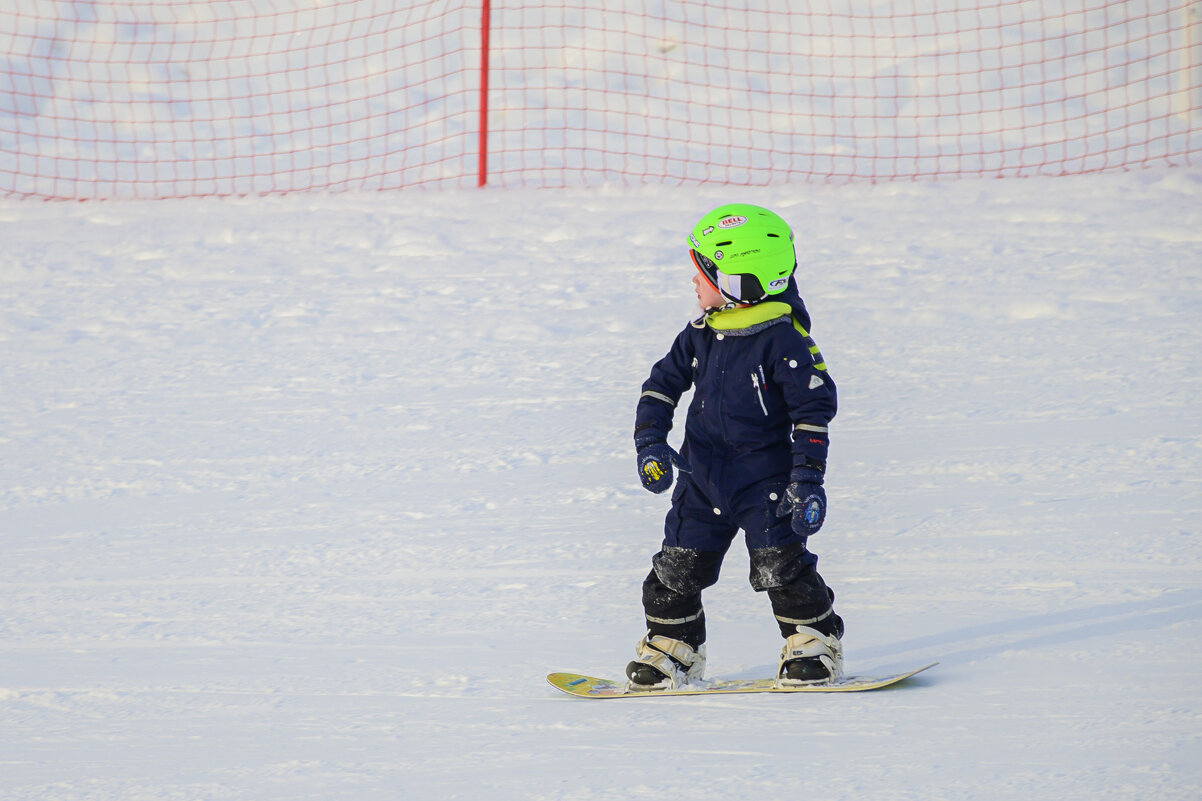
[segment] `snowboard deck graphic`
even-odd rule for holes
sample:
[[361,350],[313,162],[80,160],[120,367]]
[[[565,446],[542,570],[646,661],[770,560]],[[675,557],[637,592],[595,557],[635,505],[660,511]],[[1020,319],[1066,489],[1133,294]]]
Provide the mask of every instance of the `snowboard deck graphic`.
[[724,680],[705,681],[701,684],[666,690],[628,690],[626,681],[617,681],[563,672],[551,673],[547,677],[548,682],[557,689],[574,696],[584,698],[616,698],[751,693],[809,693],[854,692],[881,689],[903,681],[938,664],[934,662],[912,670],[886,676],[847,676],[833,684],[778,687],[774,678]]

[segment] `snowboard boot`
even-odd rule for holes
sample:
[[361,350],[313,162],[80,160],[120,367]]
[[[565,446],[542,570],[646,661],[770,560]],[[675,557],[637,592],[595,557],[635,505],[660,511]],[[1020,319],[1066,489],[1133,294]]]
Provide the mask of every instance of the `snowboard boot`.
[[843,664],[841,643],[838,637],[825,635],[814,629],[798,625],[797,632],[788,637],[781,653],[776,682],[781,686],[797,686],[837,682],[842,676]]
[[704,643],[696,649],[681,641],[648,632],[639,642],[636,648],[636,659],[627,665],[628,688],[634,690],[652,690],[675,689],[703,676],[706,660]]

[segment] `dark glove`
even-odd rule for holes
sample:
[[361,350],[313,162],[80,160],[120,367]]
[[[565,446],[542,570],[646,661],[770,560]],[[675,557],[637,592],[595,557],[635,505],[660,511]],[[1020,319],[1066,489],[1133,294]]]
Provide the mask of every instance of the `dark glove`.
[[815,470],[799,470],[795,469],[791,476],[791,481],[776,511],[778,517],[792,516],[791,527],[796,534],[808,536],[817,533],[824,522],[827,504],[822,473]]
[[639,476],[643,487],[654,493],[659,494],[670,488],[673,482],[673,463],[683,472],[691,472],[691,468],[681,455],[663,441],[652,441],[637,447],[637,464]]

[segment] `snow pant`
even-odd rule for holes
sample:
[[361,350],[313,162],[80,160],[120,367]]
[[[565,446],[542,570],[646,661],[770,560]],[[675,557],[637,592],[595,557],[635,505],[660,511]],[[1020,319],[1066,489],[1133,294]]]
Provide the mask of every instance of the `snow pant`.
[[665,523],[665,539],[643,584],[642,599],[649,633],[678,639],[697,649],[707,639],[701,592],[717,582],[722,562],[740,528],[745,532],[750,562],[750,583],[755,591],[767,593],[783,638],[795,633],[798,626],[808,626],[826,635],[843,636],[843,621],[833,610],[834,594],[816,570],[817,557],[806,548],[806,539],[792,531],[790,518],[778,518],[774,513],[787,481],[763,482],[736,496],[730,508],[717,507],[687,475],[680,476]]

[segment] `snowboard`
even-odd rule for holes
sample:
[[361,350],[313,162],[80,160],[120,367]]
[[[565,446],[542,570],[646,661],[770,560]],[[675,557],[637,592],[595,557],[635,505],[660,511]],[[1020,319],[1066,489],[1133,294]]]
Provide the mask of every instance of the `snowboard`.
[[935,666],[939,662],[935,662],[905,672],[882,676],[846,676],[836,683],[790,687],[777,686],[774,678],[720,680],[706,681],[674,689],[656,690],[629,690],[625,680],[617,681],[564,672],[550,673],[546,679],[555,688],[576,697],[597,699],[666,696],[751,693],[811,693],[856,692],[880,689],[894,685]]

